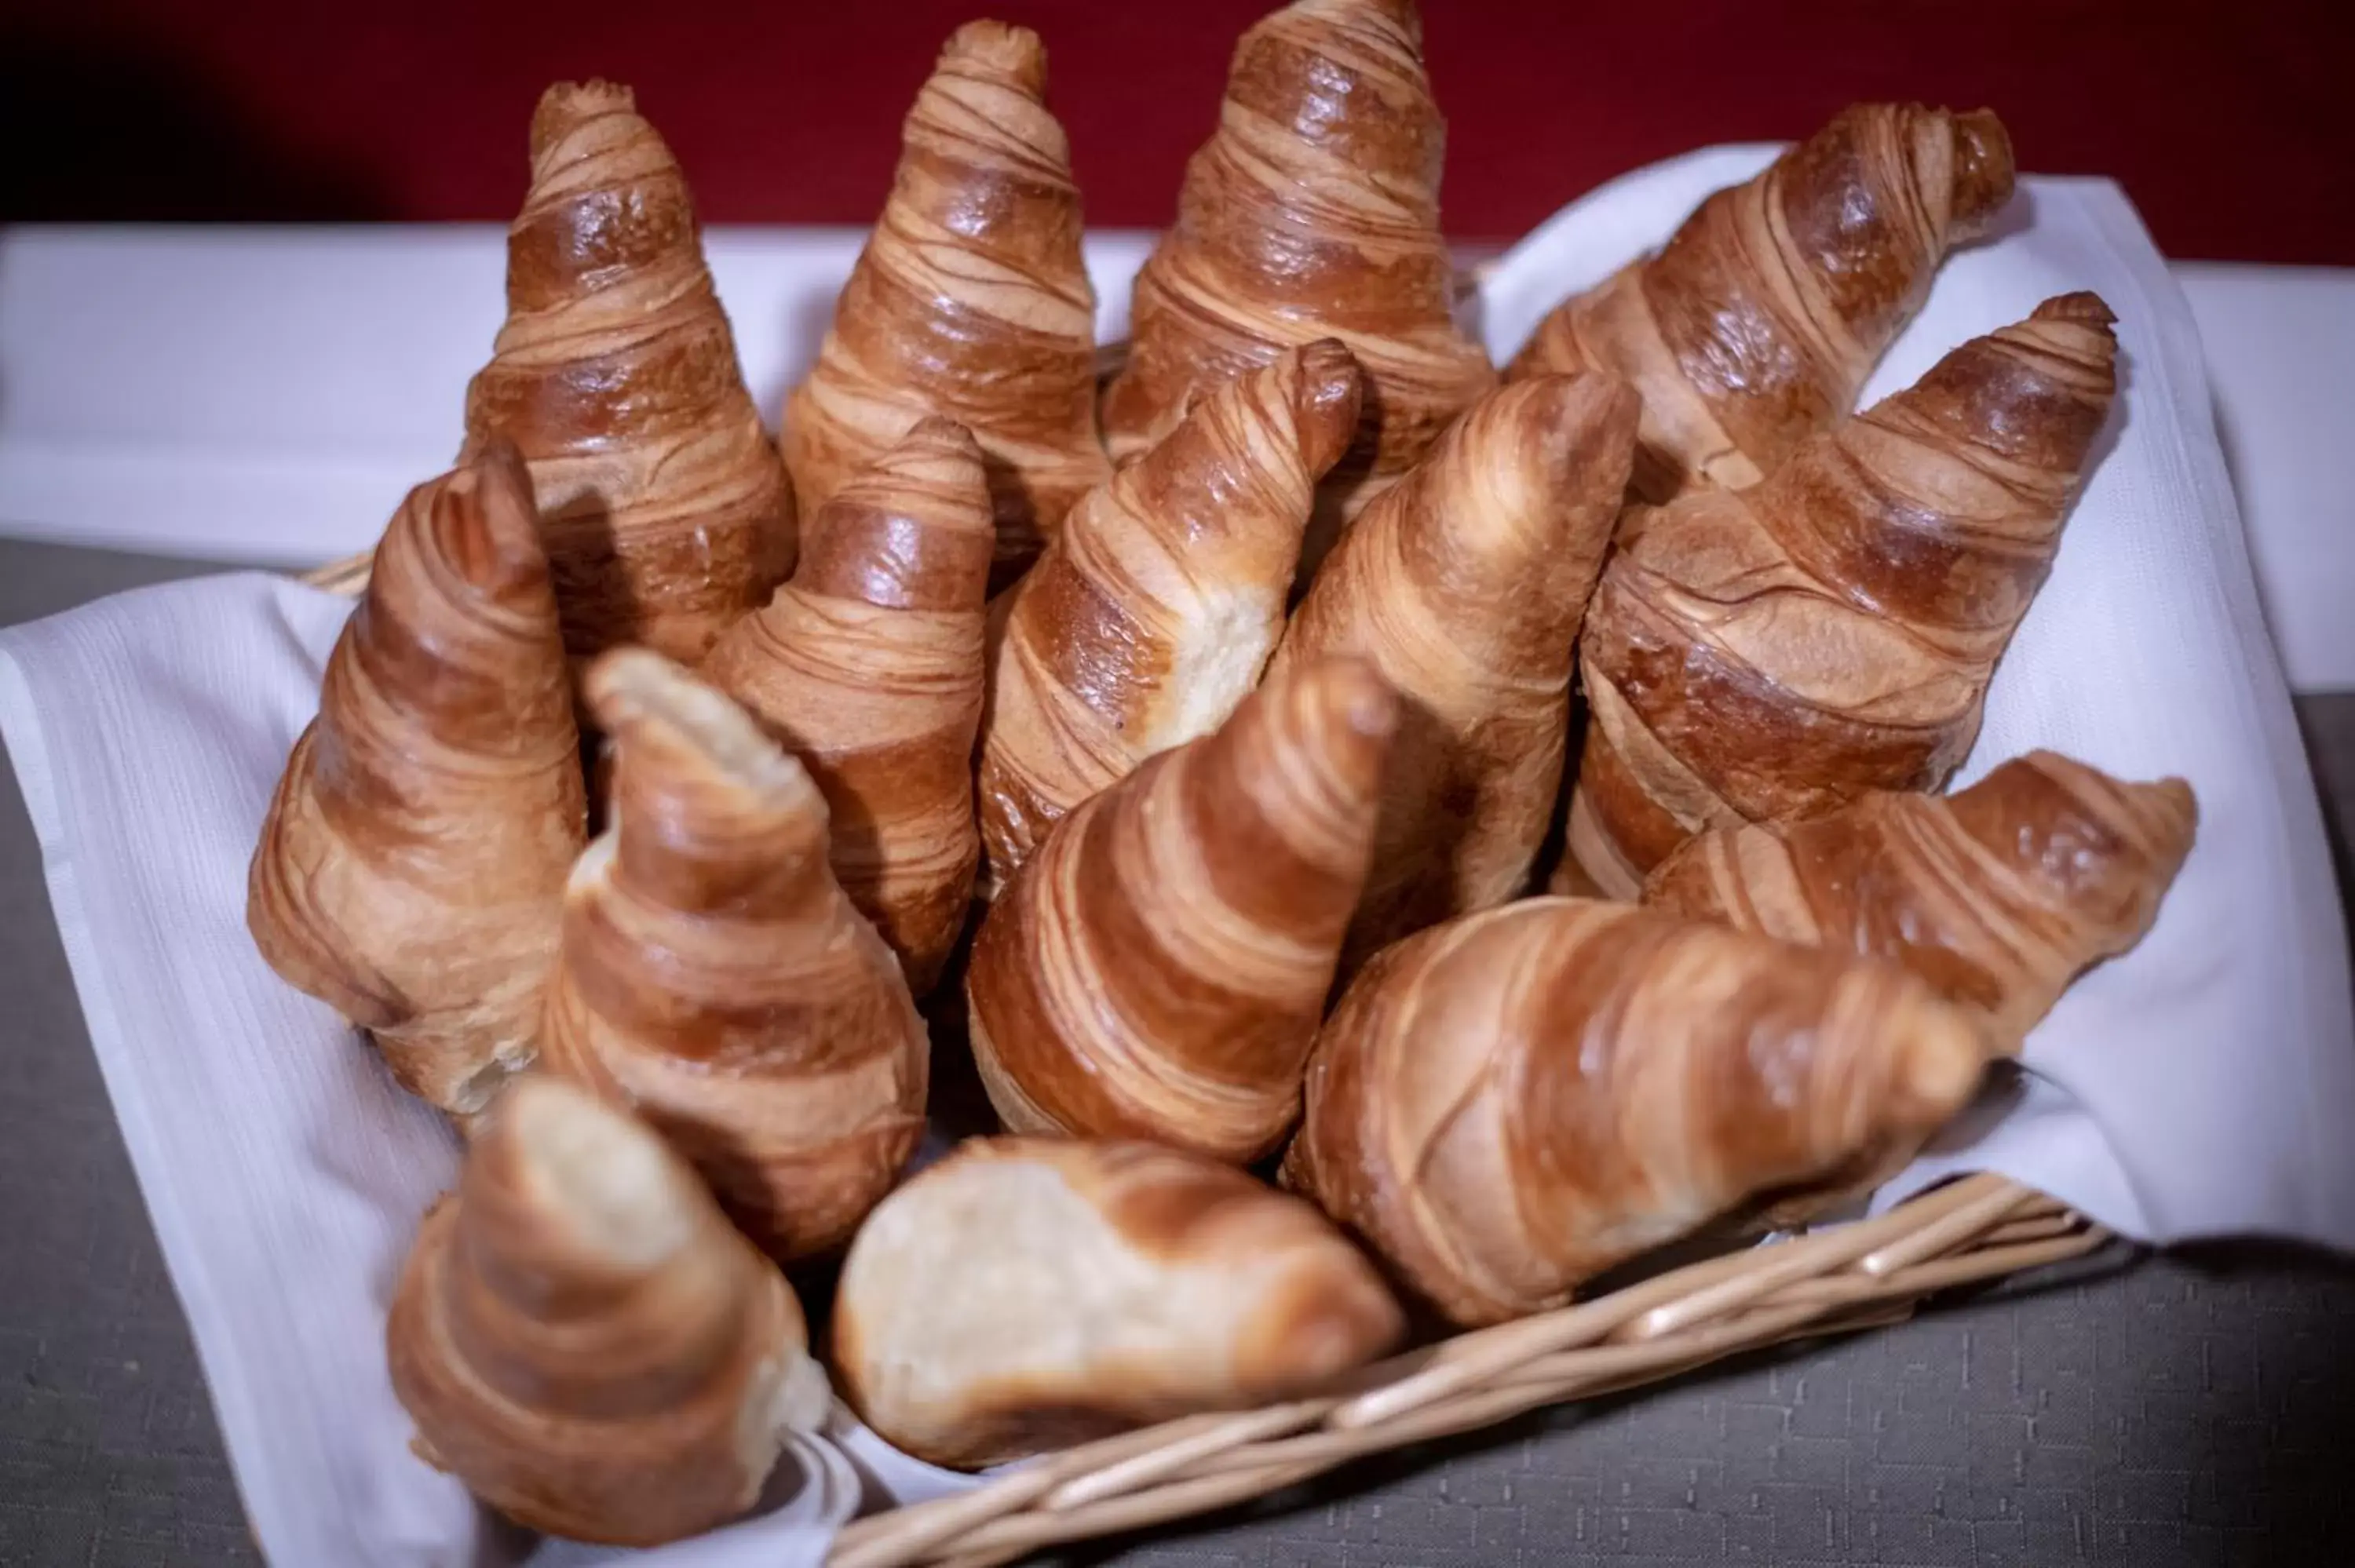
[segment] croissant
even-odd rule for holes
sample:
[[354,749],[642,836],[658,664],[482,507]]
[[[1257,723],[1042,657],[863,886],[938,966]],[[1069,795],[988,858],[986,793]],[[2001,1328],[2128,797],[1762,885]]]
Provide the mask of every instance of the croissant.
[[1993,668],[2049,569],[2069,503],[2115,391],[2114,319],[2098,297],[2082,292],[2044,302],[2028,320],[1955,349],[1914,386],[1804,444],[1780,471],[1749,492],[1700,492],[1657,512],[1632,514],[1591,605],[1581,647],[1590,720],[1568,826],[1568,847],[1593,883],[1613,896],[1636,897],[1645,874],[1696,831],[1743,821],[1822,814],[1870,789],[1935,789],[1970,749]]
[[[1343,341],[1362,366],[1369,386],[1350,452],[1328,478],[1329,518],[1348,515],[1413,465],[1455,416],[1495,381],[1485,350],[1454,322],[1454,269],[1437,221],[1445,131],[1423,70],[1421,20],[1413,0],[1297,0],[1246,30],[1234,51],[1218,129],[1188,163],[1175,224],[1157,244],[1133,286],[1129,356],[1103,398],[1106,434],[1115,461],[1125,462],[1172,430],[1194,397],[1267,362],[1285,348],[1328,336]],[[1314,567],[1321,542],[1304,561]]]
[[744,385],[730,330],[703,260],[690,195],[676,160],[623,87],[595,81],[552,86],[540,101],[531,128],[532,187],[508,237],[507,313],[490,360],[467,390],[467,454],[500,435],[512,439],[531,465],[569,649],[580,660],[619,643],[644,643],[686,662],[700,658],[725,625],[762,602],[794,564],[794,514],[782,466]]
[[1407,712],[1387,776],[1372,872],[1342,960],[1345,974],[1379,947],[1442,918],[1499,902],[1520,892],[1553,816],[1561,781],[1577,634],[1626,485],[1638,408],[1632,390],[1609,376],[1542,376],[1493,392],[1476,404],[1408,478],[1368,507],[1319,570],[1271,665],[1271,675],[1337,652],[1367,656],[1407,698]]
[[1848,413],[1883,352],[1920,308],[1946,251],[1983,232],[2014,190],[2014,160],[2006,129],[1994,114],[1891,104],[1853,105],[1750,182],[1716,193],[1688,218],[1665,248],[1553,310],[1507,368],[1507,378],[1595,367],[1614,371],[1636,384],[1645,407],[1634,484],[1640,498],[1660,503],[1700,484],[1744,488],[1774,471],[1803,440]]
[[1724,828],[1696,837],[1651,874],[1644,903],[1792,941],[1886,958],[1910,968],[1950,999],[1984,1010],[1996,1038],[2013,1050],[2083,969],[2129,949],[2147,932],[2194,840],[2198,807],[2184,779],[2130,784],[2061,755],[2040,750],[2001,765],[1978,783],[1947,797],[1875,791],[1828,815],[1801,822]]
[[494,441],[467,464],[410,493],[378,546],[368,586],[327,662],[317,715],[298,738],[270,806],[250,868],[246,921],[261,955],[281,977],[368,1031],[395,1075],[410,1089],[455,1115],[471,1115],[535,1053],[544,984],[555,957],[564,879],[585,838],[584,788],[564,651],[525,466],[509,444]]
[[549,991],[544,1044],[549,1065],[637,1110],[696,1167],[745,1233],[783,1262],[821,1252],[844,1241],[911,1158],[923,1126],[929,1062],[928,1039],[891,951],[847,902],[826,863],[827,808],[807,772],[734,704],[656,654],[623,649],[591,666],[585,690],[594,715],[616,742],[611,826],[582,854],[566,890],[562,948]]
[[833,1357],[847,1403],[894,1446],[933,1463],[972,1469],[1197,1411],[1250,1407],[1308,1392],[1385,1351],[1402,1331],[1401,1311],[1367,1261],[1309,1206],[1226,1166],[1153,1144],[1003,1138],[972,1140],[888,1197],[859,1233],[842,1271],[833,1321]]
[[995,648],[978,779],[981,832],[993,882],[1003,883],[1055,821],[1154,754],[1213,730],[1254,686],[1278,638],[1316,482],[1341,452],[1357,420],[1359,373],[1340,344],[1324,340],[1287,353],[1203,399],[1158,446],[1081,502],[1015,594]]
[[816,364],[786,403],[781,445],[805,514],[929,412],[966,424],[987,454],[996,527],[997,587],[1016,578],[1077,500],[1111,472],[1097,429],[1093,292],[1082,262],[1081,203],[1064,131],[1045,105],[1046,56],[1037,34],[1026,28],[979,19],[956,29],[906,120],[896,182],[879,222],[840,297]]
[[826,799],[832,825],[830,861],[845,893],[898,954],[916,995],[929,991],[963,927],[978,858],[971,763],[984,690],[984,599],[994,543],[981,451],[964,427],[930,416],[850,479],[806,522],[796,573],[768,604],[725,632],[701,668],[706,678],[733,696],[803,760]]
[[415,1452],[520,1524],[580,1540],[649,1546],[698,1532],[746,1511],[757,1499],[790,1431],[815,1431],[831,1409],[826,1377],[809,1355],[804,1315],[783,1275],[730,1227],[693,1174],[647,1129],[571,1086],[534,1073],[502,1096],[468,1149],[457,1188],[428,1213],[401,1275],[386,1329],[392,1388],[416,1424]]
[[1373,1246],[1414,1291],[1459,1325],[1488,1324],[1560,1305],[1582,1281],[1775,1190],[1846,1170],[1892,1145],[1916,1145],[1969,1098],[1988,1054],[1976,1019],[1901,969],[1614,903],[1538,897],[1463,917],[1384,949],[1359,975],[1321,1032],[1309,1071],[1304,1127],[1286,1157],[1284,1178]]
[[1270,1153],[1298,1118],[1302,1075],[1368,866],[1386,753],[1400,716],[1398,697],[1365,661],[1337,659],[1310,663],[1253,694],[1214,734],[1160,755],[1061,821],[990,910],[975,940],[967,977],[973,1054],[1004,1125],[1017,1132],[1144,1137],[1240,1164]]

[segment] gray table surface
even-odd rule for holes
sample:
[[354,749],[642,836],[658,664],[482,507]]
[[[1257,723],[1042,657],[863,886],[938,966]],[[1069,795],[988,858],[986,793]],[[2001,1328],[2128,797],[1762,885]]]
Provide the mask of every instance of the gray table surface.
[[[2349,1458],[2355,1454],[2355,1267],[2244,1245],[2154,1258],[2112,1257],[1941,1308],[1896,1329],[1727,1365],[1640,1395],[1549,1413],[1361,1466],[1277,1500],[1185,1531],[1087,1551],[1082,1558],[1164,1566],[1277,1563],[1359,1567],[1604,1561],[1663,1568],[1717,1563],[2122,1564],[2355,1564]],[[198,1366],[95,1068],[43,888],[37,848],[11,775],[0,793],[0,1565],[255,1563]],[[217,567],[0,540],[0,626],[43,615],[123,588]],[[2337,821],[2355,826],[2355,695],[2302,701],[2307,740]]]

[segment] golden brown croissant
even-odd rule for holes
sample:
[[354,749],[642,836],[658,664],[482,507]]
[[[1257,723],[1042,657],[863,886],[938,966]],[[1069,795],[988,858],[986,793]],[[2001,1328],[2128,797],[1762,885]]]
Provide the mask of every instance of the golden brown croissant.
[[767,605],[727,631],[703,664],[703,675],[737,699],[804,761],[826,796],[832,825],[830,860],[845,892],[899,955],[916,995],[929,991],[963,926],[978,859],[971,762],[984,694],[984,599],[994,543],[981,451],[964,427],[930,416],[847,482],[805,522],[797,571]]
[[935,1464],[977,1467],[1192,1412],[1252,1406],[1304,1393],[1386,1351],[1402,1331],[1401,1312],[1367,1261],[1310,1207],[1229,1167],[1147,1143],[1003,1138],[970,1141],[887,1198],[858,1235],[843,1271],[833,1319],[834,1358],[848,1403],[891,1444]]
[[1036,33],[983,19],[967,23],[953,34],[904,123],[904,149],[888,204],[840,297],[816,364],[786,403],[781,444],[805,515],[927,413],[953,418],[969,427],[988,457],[997,529],[998,584],[1018,577],[1080,496],[1110,475],[1095,413],[1094,295],[1082,264],[1081,205],[1064,131],[1045,106],[1046,55]]
[[804,1314],[782,1274],[728,1225],[698,1179],[650,1130],[570,1085],[532,1073],[501,1097],[468,1150],[457,1189],[428,1213],[404,1268],[386,1328],[392,1387],[417,1425],[416,1452],[519,1523],[578,1540],[651,1546],[700,1531],[742,1513],[755,1502],[790,1431],[815,1431],[831,1408],[825,1376],[808,1354]]
[[1655,870],[1645,888],[1644,903],[1792,941],[1891,959],[1913,969],[1951,999],[1984,1009],[2003,1048],[2015,1049],[2080,971],[2132,948],[2147,932],[2192,844],[2198,811],[2190,788],[2181,779],[2131,784],[2053,752],[2040,750],[2001,765],[1981,781],[1951,796],[1873,792],[1828,815],[1791,824],[1741,825],[1700,835]]
[[1684,223],[1665,248],[1553,310],[1508,367],[1508,378],[1596,367],[1616,372],[1637,386],[1645,408],[1634,483],[1642,499],[1662,503],[1699,484],[1746,487],[1775,470],[1805,439],[1849,413],[1881,355],[1920,308],[1945,254],[1985,228],[2013,192],[2014,164],[2007,132],[1995,114],[1891,104],[1853,105],[1750,182],[1716,193]]
[[402,1084],[453,1114],[472,1114],[535,1053],[546,978],[556,953],[564,880],[585,838],[584,790],[564,651],[527,474],[512,446],[495,441],[472,461],[410,492],[377,547],[369,585],[328,659],[317,715],[296,742],[263,825],[250,871],[247,921],[258,948],[281,977],[367,1030]]
[[1409,701],[1390,768],[1372,872],[1343,958],[1345,974],[1378,948],[1440,918],[1496,904],[1520,892],[1554,813],[1561,775],[1576,637],[1626,485],[1638,408],[1632,390],[1609,376],[1543,376],[1493,392],[1476,404],[1406,480],[1375,501],[1344,535],[1295,613],[1270,674],[1337,652],[1365,655]]
[[1283,630],[1284,609],[1317,480],[1341,452],[1357,420],[1359,375],[1347,350],[1328,339],[1289,352],[1201,401],[1157,447],[1083,499],[1016,592],[994,658],[978,781],[982,837],[993,883],[1003,883],[1056,820],[1154,754],[1213,730],[1254,686]]
[[1617,904],[1538,897],[1461,918],[1384,949],[1359,977],[1321,1032],[1308,1076],[1305,1126],[1286,1159],[1284,1178],[1369,1242],[1414,1290],[1458,1324],[1487,1324],[1560,1305],[1581,1281],[1774,1191],[1846,1171],[1891,1147],[1916,1145],[1969,1098],[1987,1055],[1977,1020],[1899,968]]
[[929,1065],[928,1040],[895,959],[844,895],[826,863],[827,808],[807,772],[731,701],[655,654],[623,649],[591,666],[585,685],[593,714],[616,743],[611,826],[582,854],[566,891],[562,951],[550,987],[544,1044],[549,1065],[634,1107],[697,1167],[748,1235],[783,1261],[837,1245],[898,1177],[922,1131]]
[[1818,815],[1870,789],[1935,789],[1970,749],[1993,668],[2048,571],[2073,494],[2115,391],[2114,319],[2098,297],[2082,292],[2044,302],[2028,320],[1956,348],[1913,386],[1807,442],[1770,479],[1745,493],[1702,491],[1658,511],[1633,514],[1591,605],[1581,652],[1590,719],[1569,826],[1569,849],[1599,887],[1614,897],[1636,897],[1644,874],[1694,832],[1740,821]]
[[1129,359],[1104,396],[1105,429],[1115,461],[1125,462],[1171,430],[1193,397],[1267,362],[1283,349],[1330,335],[1345,343],[1364,368],[1369,387],[1353,447],[1325,484],[1337,515],[1347,515],[1416,463],[1446,425],[1495,379],[1484,349],[1455,323],[1453,267],[1437,222],[1445,131],[1423,71],[1420,16],[1412,0],[1297,0],[1250,27],[1236,47],[1217,131],[1189,162],[1174,226],[1158,243],[1134,285]]
[[1143,1137],[1241,1164],[1272,1151],[1298,1117],[1301,1077],[1369,863],[1385,756],[1399,721],[1399,697],[1364,660],[1335,659],[1305,663],[1256,693],[1214,734],[1158,756],[1063,819],[995,904],[976,938],[967,975],[973,1054],[1001,1119],[1011,1131]]
[[794,515],[782,466],[744,385],[730,330],[704,262],[690,194],[674,157],[623,87],[595,81],[550,87],[532,120],[532,187],[508,234],[508,313],[489,364],[474,377],[467,395],[467,452],[498,435],[513,439],[532,468],[570,652],[583,659],[617,643],[642,643],[692,662],[731,620],[762,602],[794,564]]

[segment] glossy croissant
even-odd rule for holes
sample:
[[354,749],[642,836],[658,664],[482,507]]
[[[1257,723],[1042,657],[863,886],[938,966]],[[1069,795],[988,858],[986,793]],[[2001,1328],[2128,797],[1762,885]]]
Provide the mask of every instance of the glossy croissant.
[[826,1377],[809,1355],[803,1311],[782,1274],[729,1226],[695,1175],[649,1129],[572,1086],[534,1073],[503,1094],[468,1149],[456,1189],[427,1213],[400,1277],[385,1331],[392,1387],[416,1425],[415,1452],[520,1524],[580,1541],[651,1546],[703,1531],[750,1510],[779,1459],[788,1433],[815,1431],[831,1408]]
[[1829,815],[1793,823],[1749,824],[1700,834],[1657,868],[1646,884],[1645,904],[1792,941],[1889,959],[1910,968],[1947,997],[1986,1012],[1997,1043],[2013,1051],[2082,970],[2131,948],[2147,931],[2192,845],[2199,814],[2190,787],[2179,778],[2134,784],[2048,750],[2003,763],[1977,784],[1948,796],[1874,792]]
[[783,471],[742,379],[732,334],[704,260],[690,195],[678,164],[624,87],[594,81],[549,88],[531,122],[532,187],[508,234],[507,313],[489,363],[473,380],[466,397],[466,453],[500,436],[513,440],[531,466],[569,650],[580,660],[620,643],[644,644],[691,663],[731,620],[762,602],[794,564],[794,514]]
[[1017,577],[1076,501],[1111,472],[1097,429],[1093,292],[1082,260],[1082,207],[1064,131],[1045,105],[1046,54],[1037,35],[1026,28],[979,19],[956,29],[908,115],[895,186],[841,296],[815,367],[791,395],[783,417],[782,448],[805,517],[927,413],[954,418],[974,432],[989,461],[996,528],[996,585]]
[[917,996],[930,991],[964,922],[978,859],[971,760],[984,698],[984,601],[994,543],[981,451],[963,426],[929,416],[854,475],[805,520],[800,563],[769,604],[725,632],[701,668],[704,676],[740,702],[804,763],[826,797],[831,823],[829,860],[845,893],[898,954]]
[[1406,713],[1388,770],[1374,863],[1342,964],[1346,974],[1380,947],[1438,920],[1500,902],[1521,891],[1554,815],[1562,770],[1575,644],[1626,484],[1638,410],[1633,391],[1614,377],[1538,377],[1484,396],[1404,481],[1374,502],[1347,532],[1297,608],[1269,672],[1272,679],[1303,662],[1336,654],[1363,655],[1406,697]]
[[1994,113],[1881,103],[1851,106],[1750,182],[1716,193],[1685,221],[1665,248],[1553,310],[1507,368],[1508,378],[1600,367],[1630,379],[1644,399],[1644,419],[1634,482],[1641,499],[1660,503],[1697,486],[1748,487],[1773,471],[1807,438],[1849,412],[1877,361],[1922,305],[1944,256],[1987,228],[2012,194],[2015,175],[2009,134]]
[[1003,884],[1057,820],[1155,754],[1213,730],[1253,687],[1278,640],[1317,480],[1340,454],[1357,420],[1360,377],[1347,350],[1328,339],[1290,352],[1202,399],[1161,443],[1082,501],[1015,594],[996,646],[978,774],[981,831],[992,884]]
[[1399,1308],[1368,1262],[1305,1202],[1271,1191],[1235,1169],[1148,1143],[1001,1138],[970,1141],[890,1195],[861,1231],[844,1266],[834,1314],[833,1348],[846,1401],[892,1445],[930,1462],[972,1469],[1194,1412],[1246,1408],[1308,1393],[1391,1347],[1403,1328]]
[[654,653],[626,649],[603,656],[586,675],[587,700],[615,747],[611,824],[582,855],[566,889],[562,949],[549,992],[544,1043],[548,1065],[636,1110],[698,1170],[739,1226],[782,1262],[836,1247],[897,1179],[923,1129],[930,1044],[895,958],[847,899],[827,863],[827,808],[808,773],[730,699]]
[[1437,219],[1445,131],[1424,73],[1420,16],[1413,0],[1296,0],[1246,30],[1235,48],[1217,130],[1189,162],[1174,221],[1134,283],[1129,356],[1103,398],[1106,435],[1116,461],[1125,462],[1172,429],[1192,399],[1294,346],[1328,336],[1341,340],[1362,365],[1369,388],[1350,450],[1326,482],[1333,515],[1349,515],[1417,461],[1452,419],[1495,380],[1485,350],[1454,322],[1454,269]]
[[1593,1275],[1780,1192],[1879,1164],[1893,1147],[1914,1148],[1969,1098],[1988,1054],[1977,1020],[1902,969],[1618,904],[1538,897],[1464,917],[1384,949],[1361,973],[1325,1025],[1311,1063],[1303,1129],[1285,1158],[1284,1179],[1374,1247],[1414,1292],[1458,1325],[1489,1324],[1555,1307]]
[[1365,661],[1337,659],[1305,664],[1254,693],[1214,734],[1158,756],[1060,821],[986,916],[967,973],[972,1052],[1004,1126],[1016,1132],[1141,1137],[1241,1164],[1272,1151],[1297,1119],[1303,1073],[1369,863],[1386,757],[1399,720],[1399,698]]
[[368,588],[328,658],[317,715],[296,741],[263,824],[249,873],[247,924],[262,955],[282,978],[362,1026],[404,1086],[455,1116],[474,1113],[536,1052],[543,990],[556,952],[564,880],[585,839],[584,784],[558,613],[524,465],[510,446],[495,442],[470,462],[410,492],[378,543]]
[[2110,312],[2096,296],[2082,292],[2045,301],[2029,319],[1960,346],[1912,387],[1808,441],[1771,478],[1747,492],[1699,492],[1666,508],[1631,514],[1588,612],[1580,665],[1591,715],[1568,827],[1569,850],[1595,885],[1614,897],[1635,897],[1646,873],[1695,832],[1738,822],[1822,814],[1868,791],[1938,789],[1971,747],[1993,670],[2051,566],[2065,515],[2115,393],[2115,342]]

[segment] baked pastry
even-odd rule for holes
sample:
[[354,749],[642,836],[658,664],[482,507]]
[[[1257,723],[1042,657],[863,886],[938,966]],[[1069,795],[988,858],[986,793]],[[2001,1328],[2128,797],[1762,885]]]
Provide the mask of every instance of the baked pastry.
[[508,235],[507,313],[490,361],[467,389],[465,456],[500,437],[513,440],[531,466],[569,650],[579,660],[622,643],[645,644],[687,662],[698,659],[730,621],[762,602],[794,565],[794,514],[782,467],[744,384],[731,333],[705,264],[690,195],[678,164],[624,87],[597,81],[549,88],[531,122],[532,187]]
[[1900,968],[1622,905],[1540,897],[1465,916],[1384,949],[1360,974],[1324,1027],[1311,1062],[1303,1128],[1285,1159],[1284,1178],[1373,1246],[1413,1291],[1458,1325],[1488,1324],[1558,1306],[1591,1277],[1779,1192],[1880,1164],[1892,1149],[1916,1147],[1970,1097],[1988,1054],[1977,1021]]
[[929,1069],[928,1039],[895,958],[844,895],[827,863],[827,807],[808,773],[729,698],[654,653],[621,649],[590,667],[585,690],[593,714],[616,744],[611,823],[581,856],[566,891],[562,951],[549,991],[544,1042],[548,1065],[636,1110],[696,1167],[740,1227],[782,1262],[836,1247],[899,1177],[922,1133]]
[[2149,929],[2193,842],[2198,812],[2190,787],[2181,779],[2131,784],[2054,752],[2040,750],[2001,765],[1975,785],[1946,797],[1875,791],[1828,815],[1792,823],[1745,824],[1700,834],[1653,872],[1644,890],[1645,904],[1792,941],[1889,959],[1913,970],[1948,998],[1983,1010],[2001,1047],[2015,1050],[2081,971],[2131,948]]
[[995,647],[978,778],[981,831],[993,885],[1010,875],[1055,821],[1153,755],[1213,730],[1254,686],[1284,628],[1284,609],[1317,479],[1341,452],[1356,422],[1359,384],[1356,365],[1338,343],[1321,341],[1287,353],[1201,400],[1161,443],[1076,505],[1057,538],[1015,592]]
[[519,1524],[581,1541],[655,1546],[707,1530],[748,1510],[778,1462],[788,1432],[815,1432],[832,1407],[825,1375],[809,1355],[802,1309],[782,1274],[730,1227],[693,1173],[647,1128],[575,1086],[533,1073],[503,1093],[467,1151],[457,1188],[427,1213],[400,1277],[385,1330],[392,1388],[417,1425],[413,1450]]
[[1295,613],[1270,670],[1272,678],[1298,662],[1344,652],[1367,657],[1407,699],[1399,738],[1388,770],[1374,864],[1342,961],[1346,974],[1382,945],[1440,919],[1500,902],[1521,892],[1557,810],[1578,630],[1612,534],[1628,474],[1638,408],[1633,392],[1611,376],[1538,377],[1484,396],[1404,481],[1373,503],[1342,538]]
[[1915,384],[1806,442],[1769,479],[1747,492],[1699,492],[1662,510],[1632,514],[1588,611],[1580,666],[1591,715],[1569,825],[1569,850],[1603,892],[1632,899],[1648,871],[1693,832],[1734,822],[1817,815],[1870,791],[1939,789],[1972,746],[1992,671],[2050,568],[2063,521],[2115,397],[2116,346],[2110,312],[2095,295],[2082,292],[2046,301],[2026,320],[1957,347]]
[[1371,1267],[1314,1209],[1229,1167],[1153,1144],[1005,1138],[970,1141],[891,1194],[860,1231],[843,1268],[833,1321],[833,1357],[847,1403],[892,1445],[930,1462],[972,1469],[1198,1411],[1248,1407],[1312,1391],[1389,1349],[1401,1331],[1401,1313]]
[[962,425],[927,416],[805,518],[802,554],[794,577],[766,605],[725,632],[702,666],[703,676],[737,699],[804,763],[826,797],[831,824],[829,859],[845,893],[899,955],[916,996],[930,991],[964,925],[979,854],[971,765],[984,695],[984,600],[994,538],[981,450]]
[[1216,132],[1189,161],[1175,219],[1134,283],[1128,358],[1103,397],[1105,433],[1115,461],[1124,463],[1167,435],[1194,399],[1292,347],[1329,336],[1342,341],[1363,366],[1369,389],[1348,456],[1333,469],[1304,567],[1313,571],[1336,525],[1415,464],[1453,418],[1495,381],[1485,350],[1454,321],[1455,271],[1437,221],[1445,131],[1423,70],[1420,15],[1413,0],[1298,0],[1257,22],[1236,45]]
[[564,649],[527,472],[511,445],[494,442],[459,469],[410,491],[377,547],[368,588],[328,658],[317,715],[297,739],[265,819],[250,869],[246,922],[262,956],[281,977],[365,1029],[401,1084],[454,1116],[472,1115],[535,1054],[545,983],[556,952],[564,881],[585,839],[584,788]]
[[877,226],[840,296],[816,363],[784,407],[781,442],[805,517],[928,413],[954,418],[971,430],[987,455],[997,533],[996,587],[1018,577],[1079,497],[1110,475],[1095,418],[1094,295],[1082,262],[1081,203],[1063,130],[1045,105],[1046,53],[1030,29],[979,19],[956,29],[908,115],[896,181]]
[[1645,414],[1634,482],[1639,499],[1663,503],[1696,486],[1748,487],[1773,471],[1806,439],[1850,412],[1874,365],[1926,299],[1933,277],[1949,249],[1982,233],[2013,194],[2014,163],[2007,131],[1995,114],[1873,102],[1851,106],[1753,179],[1711,196],[1662,248],[1553,310],[1508,366],[1507,378],[1599,367],[1628,378],[1642,395]]
[[1271,1152],[1297,1119],[1305,1061],[1333,980],[1340,943],[1363,885],[1399,699],[1367,662],[1333,658],[1270,680],[1214,734],[1157,756],[1061,821],[991,908],[975,940],[966,980],[974,1058],[1004,1126],[1016,1132],[1143,1137],[1241,1164]]

